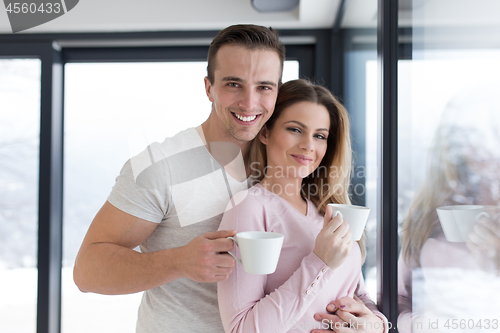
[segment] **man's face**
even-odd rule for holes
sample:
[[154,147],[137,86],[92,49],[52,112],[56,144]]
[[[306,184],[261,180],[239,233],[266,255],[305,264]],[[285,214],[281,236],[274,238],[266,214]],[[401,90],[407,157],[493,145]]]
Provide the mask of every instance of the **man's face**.
[[253,140],[261,128],[273,113],[276,100],[281,72],[281,64],[277,53],[273,51],[260,49],[250,50],[242,46],[224,45],[218,51],[216,57],[216,67],[214,71],[214,82],[210,83],[205,77],[205,86],[207,95],[212,103],[212,111],[216,116],[215,121],[220,121],[215,125],[220,125],[220,130],[226,130],[236,141],[249,141]]

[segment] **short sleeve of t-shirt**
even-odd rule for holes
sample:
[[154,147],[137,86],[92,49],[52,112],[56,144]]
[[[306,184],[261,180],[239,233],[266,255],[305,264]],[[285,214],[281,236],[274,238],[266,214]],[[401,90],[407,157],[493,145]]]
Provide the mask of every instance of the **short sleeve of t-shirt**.
[[123,167],[109,196],[108,200],[112,205],[129,214],[151,222],[160,223],[164,217],[168,209],[169,203],[169,189],[170,177],[169,173],[168,162],[158,144],[152,144],[139,154],[127,161]]

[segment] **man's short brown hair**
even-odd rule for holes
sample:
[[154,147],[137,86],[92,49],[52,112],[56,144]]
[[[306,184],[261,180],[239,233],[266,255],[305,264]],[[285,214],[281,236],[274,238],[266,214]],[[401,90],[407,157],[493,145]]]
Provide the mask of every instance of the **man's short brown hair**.
[[285,47],[279,39],[279,35],[277,30],[270,27],[269,28],[257,25],[232,25],[220,31],[213,40],[209,48],[208,55],[207,77],[210,83],[214,84],[214,73],[216,66],[216,55],[220,48],[225,45],[233,45],[246,47],[250,50],[265,49],[275,51],[279,57],[281,65],[280,78],[281,83],[281,75],[283,71],[283,65],[285,58]]

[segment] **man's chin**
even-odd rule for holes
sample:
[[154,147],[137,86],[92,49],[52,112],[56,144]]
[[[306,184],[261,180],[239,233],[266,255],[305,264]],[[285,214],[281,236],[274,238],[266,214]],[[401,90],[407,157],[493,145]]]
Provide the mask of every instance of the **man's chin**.
[[231,134],[233,138],[237,141],[242,142],[249,142],[254,140],[258,133],[239,131],[241,132],[232,132]]

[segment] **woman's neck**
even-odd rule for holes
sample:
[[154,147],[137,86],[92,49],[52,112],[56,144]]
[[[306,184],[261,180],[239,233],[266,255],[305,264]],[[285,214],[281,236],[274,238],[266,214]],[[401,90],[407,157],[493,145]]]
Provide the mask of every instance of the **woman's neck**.
[[289,178],[282,174],[277,173],[271,174],[268,171],[260,183],[263,187],[286,200],[299,211],[305,215],[307,215],[307,203],[305,199],[301,196],[301,192],[302,178]]

